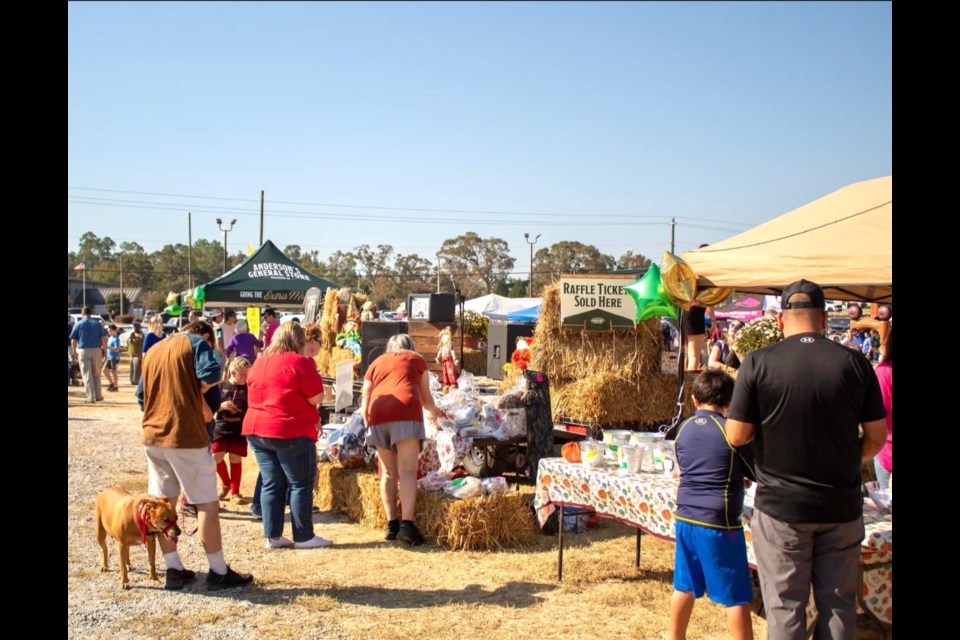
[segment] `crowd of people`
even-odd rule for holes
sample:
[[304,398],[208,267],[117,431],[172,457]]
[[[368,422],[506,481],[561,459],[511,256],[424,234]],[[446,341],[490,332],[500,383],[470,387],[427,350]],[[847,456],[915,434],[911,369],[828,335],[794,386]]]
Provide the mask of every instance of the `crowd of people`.
[[[882,489],[892,481],[892,326],[882,340],[871,332],[862,343],[853,343],[853,332],[842,345],[826,337],[828,315],[821,287],[803,279],[784,288],[778,320],[784,340],[745,355],[737,353],[737,333],[744,323],[734,320],[689,344],[704,361],[691,389],[697,411],[677,428],[676,447],[680,476],[676,515],[676,551],[669,637],[684,638],[695,600],[705,594],[727,608],[730,631],[735,638],[752,638],[750,608],[753,598],[742,520],[745,486],[758,483],[750,528],[770,638],[806,638],[806,607],[811,591],[818,610],[816,637],[850,638],[854,636],[861,542],[864,536],[861,466],[871,464]],[[194,512],[209,565],[206,584],[213,589],[247,585],[254,577],[233,570],[225,561],[220,535],[219,500],[247,503],[240,491],[243,459],[251,448],[260,471],[251,511],[262,516],[266,548],[324,548],[334,544],[315,532],[312,513],[322,381],[313,358],[320,350],[320,330],[316,324],[280,323],[270,309],[266,312],[262,341],[231,311],[217,313],[218,327],[198,316],[172,337],[165,334],[159,318],[151,318],[145,335],[137,322],[127,347],[141,409],[149,491]],[[388,521],[384,539],[419,545],[424,539],[414,520],[417,462],[424,436],[423,414],[442,415],[430,392],[427,366],[408,334],[391,337],[386,352],[367,369],[359,411],[368,429],[365,444],[377,450],[381,471],[381,496]],[[115,325],[104,326],[85,309],[81,321],[69,328],[68,341],[83,374],[87,402],[100,402],[100,370],[115,390],[120,347]],[[183,566],[174,541],[160,540],[167,569],[166,589],[179,589],[196,575]],[[284,537],[284,508],[290,505],[292,540]],[[869,356],[876,349],[878,362],[874,368]]]

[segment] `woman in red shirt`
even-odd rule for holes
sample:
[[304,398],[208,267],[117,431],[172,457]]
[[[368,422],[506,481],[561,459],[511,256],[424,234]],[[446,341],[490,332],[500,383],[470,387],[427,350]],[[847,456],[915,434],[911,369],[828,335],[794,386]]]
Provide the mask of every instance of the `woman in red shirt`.
[[[385,540],[398,539],[414,546],[423,543],[423,537],[413,520],[418,489],[416,475],[421,443],[425,436],[423,414],[424,408],[434,417],[445,415],[434,403],[429,387],[428,363],[416,352],[413,340],[407,334],[397,334],[389,339],[385,353],[377,358],[367,370],[363,386],[363,398],[359,409],[368,428],[366,445],[376,447],[382,466],[381,497],[388,520]],[[402,508],[402,521],[397,518],[397,504],[398,492]]]
[[[242,432],[255,455],[263,480],[261,499],[266,548],[278,548],[292,546],[299,548],[314,548],[331,546],[332,542],[314,534],[312,515],[313,486],[317,467],[316,446],[319,417],[316,407],[323,398],[323,383],[312,359],[301,355],[307,341],[305,333],[298,323],[289,322],[278,328],[271,342],[249,370],[247,381],[247,412],[244,418]],[[285,499],[288,486],[292,489],[290,499],[293,541],[282,536]]]

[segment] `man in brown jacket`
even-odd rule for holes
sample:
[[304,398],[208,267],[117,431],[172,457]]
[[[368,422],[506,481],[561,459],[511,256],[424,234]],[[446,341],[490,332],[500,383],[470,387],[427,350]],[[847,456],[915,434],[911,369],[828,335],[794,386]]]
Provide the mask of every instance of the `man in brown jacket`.
[[[143,362],[142,380],[136,394],[143,412],[143,441],[148,463],[148,491],[151,495],[165,496],[175,505],[181,489],[188,503],[196,505],[200,538],[205,550],[210,568],[206,581],[208,589],[214,590],[250,584],[253,575],[234,572],[225,562],[222,547],[215,463],[208,447],[209,441],[202,410],[202,392],[219,382],[221,372],[210,345],[214,334],[213,326],[204,321],[195,321],[186,326],[181,333],[159,342],[151,350],[151,358]],[[159,542],[167,567],[165,589],[177,590],[196,577],[193,571],[185,569],[177,551],[177,543],[160,537]]]

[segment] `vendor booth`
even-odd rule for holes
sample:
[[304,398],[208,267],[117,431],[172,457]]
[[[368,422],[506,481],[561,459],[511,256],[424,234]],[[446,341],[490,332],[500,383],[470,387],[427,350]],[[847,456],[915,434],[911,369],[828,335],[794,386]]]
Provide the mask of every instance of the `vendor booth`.
[[339,284],[319,277],[307,271],[288,258],[275,244],[268,240],[243,262],[226,273],[203,286],[206,306],[221,307],[265,307],[303,309],[306,291],[314,286],[324,292],[329,288],[340,289]]
[[892,303],[892,175],[852,184],[747,231],[703,248],[687,252],[680,256],[698,277],[697,289],[712,287],[731,288],[738,292],[780,295],[784,286],[802,277],[820,285],[828,299]]

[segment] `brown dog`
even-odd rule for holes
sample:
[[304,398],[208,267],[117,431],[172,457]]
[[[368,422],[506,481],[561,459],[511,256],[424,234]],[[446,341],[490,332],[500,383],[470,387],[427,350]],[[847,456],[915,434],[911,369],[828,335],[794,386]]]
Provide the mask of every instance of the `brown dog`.
[[145,493],[133,495],[118,486],[102,491],[97,497],[95,511],[97,541],[102,549],[102,561],[101,572],[108,571],[108,554],[106,540],[108,534],[117,541],[120,560],[120,581],[122,589],[129,589],[128,570],[133,568],[129,561],[129,547],[146,543],[149,562],[149,577],[153,580],[159,580],[156,571],[156,534],[164,535],[168,540],[175,541],[182,532],[177,525],[177,514],[166,497],[155,498]]

